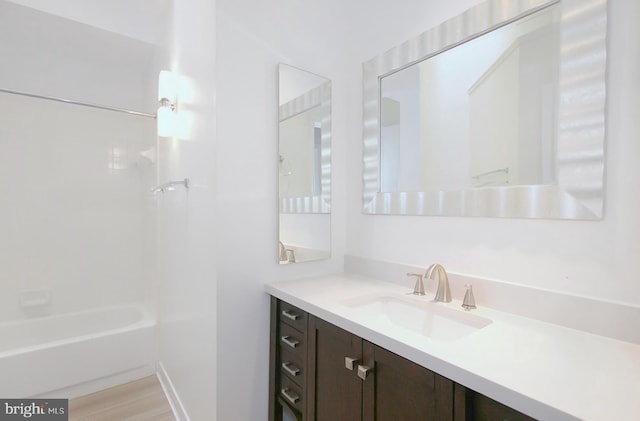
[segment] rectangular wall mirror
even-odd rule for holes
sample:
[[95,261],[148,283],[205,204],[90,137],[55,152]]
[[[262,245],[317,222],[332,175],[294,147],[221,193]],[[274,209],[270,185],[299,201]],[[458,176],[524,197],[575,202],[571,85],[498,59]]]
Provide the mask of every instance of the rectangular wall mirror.
[[489,0],[364,64],[364,189],[364,213],[389,214],[586,219],[600,219],[603,214],[604,190],[605,80],[606,58],[606,0],[540,0],[515,3]]
[[279,230],[278,259],[280,264],[286,264],[327,259],[331,254],[331,81],[313,73],[280,63],[278,71],[278,175]]

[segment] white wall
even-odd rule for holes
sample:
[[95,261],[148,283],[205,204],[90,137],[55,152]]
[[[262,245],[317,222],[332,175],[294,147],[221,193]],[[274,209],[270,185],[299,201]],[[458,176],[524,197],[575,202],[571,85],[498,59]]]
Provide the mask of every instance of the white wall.
[[[345,237],[344,180],[346,137],[346,94],[344,61],[347,51],[344,47],[346,29],[341,1],[304,1],[218,0],[217,29],[217,80],[218,158],[215,164],[218,179],[217,248],[218,314],[218,420],[267,420],[269,319],[269,297],[264,291],[264,284],[276,280],[342,271]],[[332,161],[333,174],[332,195],[333,257],[329,260],[291,265],[278,265],[277,232],[277,181],[278,169],[276,133],[277,125],[277,65],[280,61],[333,79]]]
[[[640,244],[637,239],[640,235],[640,167],[637,163],[640,152],[640,143],[636,141],[640,128],[640,78],[640,53],[633,43],[640,35],[640,31],[635,23],[640,17],[640,4],[633,0],[609,0],[608,81],[606,208],[604,220],[591,222],[577,221],[471,218],[371,216],[361,214],[361,129],[361,75],[359,63],[417,34],[412,28],[425,29],[479,2],[461,0],[451,2],[424,2],[423,7],[430,7],[431,13],[409,13],[406,9],[402,18],[386,20],[386,28],[378,34],[366,24],[361,24],[354,33],[350,66],[349,110],[358,110],[349,113],[348,186],[348,220],[347,253],[358,256],[425,266],[438,261],[451,271],[605,299],[640,304],[640,283],[638,279]],[[391,16],[402,13],[397,6],[382,1],[366,2],[381,16]]]
[[175,139],[158,139],[160,162],[159,183],[187,178],[192,182],[188,191],[182,188],[162,194],[157,198],[158,212],[158,258],[160,301],[160,361],[176,392],[184,410],[193,421],[214,419],[216,408],[216,257],[215,248],[217,212],[215,206],[215,73],[215,2],[204,0],[173,0],[173,30],[168,32],[172,39],[167,70],[172,70],[187,81],[187,87],[178,92],[179,110],[191,123],[187,132]]

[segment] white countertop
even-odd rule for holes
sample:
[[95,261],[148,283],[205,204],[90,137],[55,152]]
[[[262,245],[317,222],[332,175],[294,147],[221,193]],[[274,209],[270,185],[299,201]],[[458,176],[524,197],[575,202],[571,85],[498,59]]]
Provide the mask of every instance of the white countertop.
[[[271,283],[265,287],[268,293],[444,376],[515,409],[540,420],[576,420],[631,421],[640,420],[640,345],[625,342],[482,307],[481,301],[472,313],[491,319],[492,324],[456,341],[434,341],[428,338],[394,329],[373,319],[361,318],[343,302],[368,294],[405,294],[412,291],[400,285],[354,275],[341,274],[300,280]],[[437,303],[463,312],[459,300],[447,304]],[[412,300],[430,301],[434,298],[429,294],[423,297],[410,296]],[[639,329],[637,325],[628,329]]]

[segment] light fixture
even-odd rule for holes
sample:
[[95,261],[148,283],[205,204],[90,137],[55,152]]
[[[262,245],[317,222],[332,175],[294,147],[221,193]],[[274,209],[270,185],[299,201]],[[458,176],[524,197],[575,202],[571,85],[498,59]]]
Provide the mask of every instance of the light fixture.
[[177,78],[175,74],[169,71],[163,70],[159,72],[158,85],[158,94],[159,106],[157,112],[157,134],[161,137],[170,137],[175,135],[177,131]]

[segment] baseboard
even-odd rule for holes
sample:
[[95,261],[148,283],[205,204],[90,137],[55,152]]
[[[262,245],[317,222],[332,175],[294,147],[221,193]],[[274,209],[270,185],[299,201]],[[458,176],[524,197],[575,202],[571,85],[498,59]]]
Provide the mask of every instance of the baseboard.
[[162,363],[158,360],[156,372],[156,375],[164,391],[166,397],[172,409],[177,421],[191,421],[181,401],[178,394],[173,385],[169,376]]

